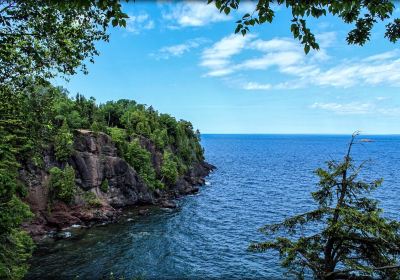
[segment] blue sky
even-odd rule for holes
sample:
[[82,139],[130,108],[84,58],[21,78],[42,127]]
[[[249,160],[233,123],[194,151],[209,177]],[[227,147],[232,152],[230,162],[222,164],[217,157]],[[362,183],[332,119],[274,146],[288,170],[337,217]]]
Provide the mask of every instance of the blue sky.
[[[354,26],[341,23],[338,19],[328,16],[309,23],[321,46],[320,51],[312,51],[306,56],[298,42],[292,38],[290,31],[290,11],[277,7],[274,23],[253,28],[248,36],[234,35],[235,21],[243,14],[254,9],[254,3],[242,2],[239,11],[227,16],[220,14],[215,7],[198,2],[138,2],[123,6],[130,17],[126,28],[110,28],[110,43],[97,43],[100,55],[89,67],[89,75],[78,74],[70,78],[70,82],[56,81],[74,95],[78,92],[88,97],[93,96],[99,102],[124,98],[133,99],[140,103],[151,105],[159,111],[172,114],[175,118],[188,120],[203,133],[288,133],[347,134],[359,129],[363,134],[400,134],[400,54],[399,43],[393,44],[384,39],[384,23],[374,27],[371,41],[363,47],[347,45],[345,41],[346,33]],[[400,16],[398,7],[394,16]]]

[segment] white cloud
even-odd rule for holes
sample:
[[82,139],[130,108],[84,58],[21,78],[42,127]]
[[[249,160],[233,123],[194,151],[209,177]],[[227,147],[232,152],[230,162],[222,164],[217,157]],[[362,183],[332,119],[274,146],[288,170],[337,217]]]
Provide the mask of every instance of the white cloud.
[[141,13],[137,15],[128,15],[126,30],[131,33],[135,34],[139,34],[140,33],[144,30],[149,30],[154,28],[155,26],[154,22],[149,16],[147,13]]
[[168,28],[175,29],[185,27],[198,27],[207,25],[218,22],[228,21],[233,19],[237,15],[241,17],[246,13],[251,13],[255,11],[258,1],[241,1],[241,2],[237,11],[232,9],[229,15],[219,11],[216,7],[214,2],[209,4],[205,1],[183,1],[176,3],[169,3],[161,2],[160,5],[163,10],[162,15],[163,19],[169,22]]
[[268,40],[264,40],[258,39],[254,41],[249,44],[249,48],[264,52],[285,51],[291,51],[295,49],[300,50],[302,50],[301,49],[300,45],[296,43],[297,42],[292,39],[288,38],[273,38],[275,39]]
[[[303,46],[298,42],[290,38],[274,38],[270,40],[263,40],[252,34],[243,37],[232,35],[225,37],[203,52],[200,65],[207,69],[207,76],[225,76],[237,73],[242,74],[246,71],[261,71],[269,69],[292,77],[288,81],[278,84],[271,84],[270,89],[283,89],[304,87],[312,85],[316,86],[346,88],[365,85],[379,86],[384,85],[400,87],[400,51],[396,50],[382,53],[359,59],[333,61],[328,54],[328,49],[336,42],[336,34],[332,32],[318,34],[321,49],[317,51],[311,51],[308,55],[304,54]],[[247,83],[254,84],[266,84],[266,81],[253,81]],[[243,89],[250,89],[244,82]]]
[[314,109],[320,109],[333,112],[339,114],[366,114],[372,110],[372,104],[368,103],[355,103],[357,102],[343,104],[337,103],[319,103],[317,102],[313,104],[310,107]]
[[305,87],[305,83],[297,80],[292,80],[294,81],[289,81],[281,82],[276,84],[266,83],[251,82],[243,83],[239,83],[240,88],[250,91],[255,90],[262,91],[260,90],[268,91],[274,89],[280,90],[285,89],[297,89]]
[[326,48],[331,46],[335,43],[337,39],[337,35],[336,32],[326,32],[322,33],[316,34],[316,40],[321,48]]
[[358,102],[342,103],[320,103],[316,102],[310,106],[310,108],[323,110],[332,112],[336,114],[343,115],[363,115],[370,114],[377,115],[396,116],[400,116],[400,107],[386,107],[378,106],[378,104],[372,102],[362,103]]
[[233,73],[233,70],[225,68],[226,69],[219,69],[213,70],[209,72],[208,72],[206,76],[210,76],[215,77],[225,76],[229,74]]
[[388,97],[383,96],[379,96],[375,98],[377,99],[375,100],[381,101],[389,99]]
[[204,67],[208,68],[209,72],[205,76],[224,76],[233,73],[235,69],[231,62],[231,58],[235,55],[241,52],[245,46],[247,42],[254,38],[254,35],[250,34],[248,36],[244,36],[233,34],[222,39],[209,48],[205,49],[202,54],[201,61],[200,65]]
[[171,23],[170,28],[189,27],[197,27],[206,25],[211,23],[223,21],[231,20],[231,17],[219,12],[213,3],[207,5],[206,1],[198,2],[193,1],[191,2],[181,2],[174,4],[167,4],[167,10],[162,11],[162,17]]
[[238,10],[239,14],[252,13],[256,10],[256,8],[258,1],[241,1],[239,5],[239,6]]
[[394,60],[393,58],[379,53],[378,55],[372,56],[360,61],[355,61],[351,63],[347,62],[343,62],[340,64],[324,71],[321,70],[321,75],[312,78],[312,82],[318,85],[341,87],[346,88],[365,84],[374,85],[386,84],[392,86],[400,87],[400,57]]
[[394,49],[396,50],[385,52],[380,54],[374,55],[368,57],[363,60],[365,62],[373,62],[385,60],[393,58],[399,55],[399,51],[398,49]]
[[179,57],[193,49],[197,48],[202,44],[206,42],[207,42],[207,40],[203,38],[197,38],[190,40],[185,42],[185,43],[167,46],[160,48],[156,53],[152,53],[149,55],[157,59],[168,59],[172,57]]
[[[276,67],[282,73],[300,76],[303,73],[312,74],[316,74],[317,72],[314,66],[305,64],[305,59],[304,52],[299,43],[287,38],[277,38],[266,41],[259,39],[253,41],[257,36],[253,34],[249,34],[245,36],[239,35],[230,35],[223,38],[212,46],[204,50],[201,59],[200,65],[208,69],[206,76],[224,76],[245,70],[264,70],[272,67]],[[240,54],[245,50],[252,51],[256,51],[262,54],[252,58],[242,59],[242,62],[234,62],[234,56]],[[285,86],[280,85],[280,89]]]
[[243,86],[243,89],[248,90],[267,90],[271,89],[272,85],[270,84],[262,84],[251,82],[249,82]]
[[300,53],[292,51],[283,51],[285,52],[269,53],[259,58],[245,60],[244,62],[237,65],[237,69],[266,69],[272,66],[276,66],[280,67],[281,71],[287,71],[292,72],[289,67],[297,63],[302,60],[302,56]]

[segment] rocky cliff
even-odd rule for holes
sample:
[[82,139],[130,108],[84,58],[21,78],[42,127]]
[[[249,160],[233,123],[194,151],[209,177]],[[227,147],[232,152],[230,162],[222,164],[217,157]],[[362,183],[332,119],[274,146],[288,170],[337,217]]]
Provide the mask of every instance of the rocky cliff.
[[[49,170],[53,167],[62,167],[63,163],[56,162],[54,151],[50,148],[44,152],[42,166],[25,165],[20,172],[20,178],[28,188],[28,195],[26,199],[36,217],[24,226],[33,236],[40,236],[51,230],[59,230],[74,224],[87,225],[100,222],[111,221],[117,218],[121,208],[129,206],[140,205],[159,204],[165,207],[175,207],[171,199],[183,195],[198,192],[198,186],[204,184],[204,179],[214,167],[206,162],[194,162],[187,173],[179,178],[175,185],[163,190],[148,188],[135,170],[124,160],[118,156],[117,149],[109,136],[103,133],[96,133],[86,130],[80,130],[75,133],[74,142],[74,150],[67,163],[75,169],[75,176],[76,190],[73,201],[68,205],[60,201],[53,201],[49,194]],[[162,155],[149,139],[141,138],[141,145],[151,153],[154,169],[159,172],[162,161]],[[106,192],[100,188],[106,183],[108,188]]]

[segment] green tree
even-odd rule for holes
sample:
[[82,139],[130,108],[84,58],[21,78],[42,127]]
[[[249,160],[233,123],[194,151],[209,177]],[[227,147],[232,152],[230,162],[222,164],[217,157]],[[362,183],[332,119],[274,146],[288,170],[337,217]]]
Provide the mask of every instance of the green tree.
[[[90,0],[66,1],[46,0],[42,1],[24,0],[6,0],[0,2],[0,135],[0,259],[0,278],[17,279],[22,278],[28,267],[26,262],[32,251],[32,241],[27,234],[19,229],[21,223],[30,217],[29,207],[20,200],[23,195],[21,186],[17,182],[18,173],[15,166],[19,164],[37,160],[43,144],[51,134],[54,122],[59,126],[65,117],[71,122],[70,126],[76,128],[81,118],[78,111],[71,111],[69,116],[61,116],[58,120],[52,114],[54,107],[50,99],[54,96],[59,97],[58,91],[50,87],[49,95],[37,86],[41,85],[49,89],[47,80],[60,74],[69,75],[76,73],[77,69],[87,72],[84,61],[92,61],[98,53],[94,43],[99,40],[108,41],[106,30],[110,22],[114,26],[125,26],[127,15],[122,12],[119,0]],[[30,91],[33,83],[35,89]]]
[[65,202],[66,204],[70,203],[75,194],[76,189],[75,182],[75,172],[73,168],[67,164],[63,171],[60,168],[56,167],[51,168],[49,172],[50,174],[50,190],[52,194],[53,198],[55,198]]
[[80,127],[81,128],[89,128],[91,123],[93,123],[94,119],[94,115],[97,108],[96,107],[95,98],[93,97],[88,98],[90,99],[86,99],[86,97],[81,94],[78,93],[75,98],[74,104],[76,110],[79,114],[82,119],[82,123]]
[[151,131],[150,127],[147,121],[143,121],[145,122],[138,122],[136,126],[136,131],[135,129],[136,134],[141,135],[146,137],[150,137]]
[[109,128],[108,129],[108,133],[111,137],[111,138],[116,145],[120,156],[124,157],[125,153],[126,155],[127,143],[127,138],[126,131],[123,129],[115,127],[111,127]]
[[[169,151],[171,155],[165,154],[164,181],[168,184],[174,184],[177,170],[179,175],[185,174],[195,159],[200,160],[198,153],[202,154],[198,136],[189,122],[179,121],[167,114],[160,114],[152,108],[126,99],[110,102],[97,106],[94,100],[78,95],[73,100],[65,89],[53,86],[48,82],[27,78],[25,88],[20,88],[10,84],[0,84],[0,145],[0,245],[0,278],[22,278],[28,267],[27,260],[32,251],[32,241],[28,235],[20,229],[20,225],[32,216],[28,206],[22,201],[27,192],[27,188],[18,179],[20,169],[24,169],[33,163],[41,167],[44,151],[53,145],[57,159],[64,165],[73,150],[73,134],[70,130],[91,127],[96,131],[103,131],[109,135],[117,146],[119,155],[135,168],[142,180],[151,188],[163,188],[165,184],[161,182],[162,173],[158,174],[153,165],[152,154],[140,145],[138,139],[130,142],[134,135],[141,134],[140,139],[148,138],[156,145],[159,152]],[[72,200],[75,187],[72,167],[67,167],[63,170],[59,169],[52,170],[52,198],[68,202]],[[93,199],[89,205],[100,205],[99,199]],[[141,123],[145,124],[143,129],[139,127],[138,133],[134,130]],[[128,134],[130,128],[133,132]]]
[[10,83],[17,87],[24,87],[24,77],[30,77],[44,79],[54,78],[58,73],[69,75],[75,74],[77,68],[81,68],[86,74],[86,67],[83,61],[92,61],[98,53],[95,47],[95,41],[108,41],[106,30],[110,22],[115,26],[125,26],[127,15],[121,11],[121,5],[118,0],[107,0],[99,1],[93,0],[65,1],[47,0],[43,1],[25,0],[5,0],[0,3],[0,45],[2,46],[0,54],[0,84]]
[[159,180],[156,179],[156,173],[152,164],[151,153],[141,146],[138,140],[135,139],[129,143],[127,147],[127,151],[124,158],[138,173],[141,179],[151,188],[158,188],[162,187]]
[[122,116],[130,111],[136,107],[136,102],[132,100],[121,99],[117,101],[109,101],[99,106],[101,113],[103,119],[108,126],[113,127],[124,128],[128,128],[127,125],[129,123],[130,117],[128,114],[126,118]]
[[60,161],[65,161],[69,158],[73,151],[73,134],[71,133],[66,120],[64,120],[63,124],[55,136],[54,145],[56,159]]
[[369,192],[377,188],[382,183],[381,179],[376,180],[368,183],[357,179],[365,163],[356,166],[350,156],[356,135],[354,134],[349,145],[347,152],[342,162],[329,161],[326,169],[319,168],[315,171],[319,178],[318,190],[311,194],[318,206],[315,210],[288,218],[281,223],[266,225],[260,230],[268,236],[269,240],[250,245],[250,250],[256,251],[277,250],[282,260],[282,266],[288,269],[289,273],[296,275],[299,279],[303,279],[307,273],[311,273],[315,279],[369,279],[376,277],[383,279],[398,279],[399,275],[400,245],[400,223],[382,217],[382,209],[378,208],[377,202],[368,196]]
[[[6,130],[5,126],[9,127],[9,123],[2,120],[0,122],[0,279],[22,279],[29,266],[26,262],[32,253],[34,245],[31,239],[27,233],[20,228],[21,223],[26,221],[33,216],[28,206],[19,199],[25,195],[17,181],[19,164],[16,159],[18,152],[15,143],[19,141],[18,134],[11,134]],[[18,127],[18,122],[12,122]]]
[[[28,233],[20,229],[13,228],[6,234],[0,234],[0,249],[2,253],[0,256],[0,279],[22,279],[26,273],[29,267],[28,261],[32,254],[34,247],[33,242]],[[28,209],[26,213],[30,212],[28,207]],[[9,202],[12,203],[12,200]]]
[[165,129],[156,128],[151,135],[150,138],[156,146],[156,147],[160,149],[164,149],[168,144],[169,139],[168,138],[168,134],[166,129],[164,128]]
[[178,173],[178,166],[174,158],[173,154],[169,151],[165,150],[163,154],[163,159],[161,169],[161,173],[166,183],[170,185],[174,185],[175,184],[179,174]]
[[[269,23],[273,21],[275,16],[274,5],[283,6],[291,10],[292,14],[292,18],[290,28],[294,38],[299,40],[304,46],[305,53],[309,52],[310,48],[319,49],[319,46],[315,39],[314,35],[308,27],[306,22],[311,18],[319,18],[328,14],[338,17],[345,23],[350,24],[355,22],[355,28],[349,32],[346,39],[349,44],[363,45],[370,40],[372,27],[378,22],[390,19],[395,9],[394,1],[382,0],[365,0],[351,1],[333,0],[329,1],[325,0],[306,1],[290,0],[259,0],[253,13],[246,13],[238,22],[234,33],[240,33],[244,35],[250,30],[249,27],[260,24]],[[386,30],[385,37],[395,44],[400,37],[400,19],[396,18],[386,25]],[[240,4],[240,0],[208,0],[208,3],[215,2],[216,7],[222,12],[228,14],[233,10],[237,10]]]

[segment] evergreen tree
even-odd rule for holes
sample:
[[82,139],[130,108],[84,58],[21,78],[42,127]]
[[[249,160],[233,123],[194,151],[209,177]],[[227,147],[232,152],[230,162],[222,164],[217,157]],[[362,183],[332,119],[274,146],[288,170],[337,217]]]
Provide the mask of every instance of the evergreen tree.
[[277,250],[280,254],[283,267],[287,268],[289,273],[296,275],[299,279],[303,279],[306,274],[312,274],[315,279],[371,279],[377,277],[385,279],[398,279],[399,275],[400,247],[400,223],[382,217],[382,209],[378,208],[378,202],[368,197],[369,193],[381,184],[381,179],[376,180],[368,183],[358,179],[359,174],[364,164],[356,166],[350,156],[352,147],[357,134],[353,134],[347,152],[342,162],[329,161],[326,169],[319,168],[315,171],[319,178],[318,190],[311,194],[318,206],[315,210],[285,219],[283,222],[264,226],[261,231],[270,237],[268,241],[251,244],[249,249],[253,251]]
[[21,156],[30,151],[32,146],[27,134],[26,121],[24,123],[24,100],[23,95],[19,92],[16,94],[6,87],[0,86],[0,128],[0,279],[21,279],[24,275],[29,267],[27,261],[31,255],[34,247],[31,239],[27,233],[20,228],[22,223],[32,217],[29,206],[22,202],[21,198],[26,194],[25,188],[17,181],[19,164],[18,160]]
[[52,194],[52,198],[58,199],[68,204],[70,203],[75,193],[76,188],[75,183],[75,172],[73,168],[67,164],[63,171],[57,167],[53,167],[50,171],[50,190]]

